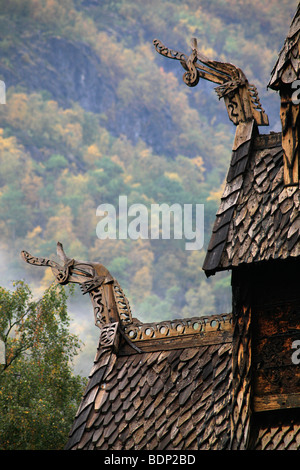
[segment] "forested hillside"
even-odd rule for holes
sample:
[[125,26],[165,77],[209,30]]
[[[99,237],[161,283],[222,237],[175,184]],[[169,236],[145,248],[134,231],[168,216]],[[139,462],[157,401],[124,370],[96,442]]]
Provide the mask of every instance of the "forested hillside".
[[[103,262],[118,280],[129,298],[135,316],[145,322],[188,316],[204,315],[231,311],[230,278],[227,272],[207,280],[201,268],[230,159],[234,128],[227,116],[224,103],[218,99],[211,83],[201,82],[191,90],[182,83],[183,70],[178,62],[163,58],[155,52],[152,42],[156,37],[169,47],[190,54],[190,38],[196,37],[201,51],[211,58],[234,63],[244,71],[249,81],[257,86],[262,104],[270,118],[270,127],[260,131],[279,130],[279,98],[266,88],[272,68],[285,37],[298,1],[284,0],[251,1],[225,0],[174,0],[145,2],[141,0],[63,0],[0,0],[0,79],[6,83],[6,105],[0,105],[0,284],[8,286],[11,279],[25,278],[40,292],[52,282],[51,272],[27,266],[20,258],[20,251],[24,249],[37,256],[55,257],[56,241],[62,242],[68,255],[79,259]],[[129,204],[141,203],[149,207],[154,203],[205,204],[205,247],[199,251],[187,251],[180,240],[99,240],[96,235],[96,207],[104,202],[118,206],[119,195],[127,195]],[[86,338],[98,335],[88,300],[78,292],[73,308],[76,329]],[[95,341],[90,348],[94,355]]]

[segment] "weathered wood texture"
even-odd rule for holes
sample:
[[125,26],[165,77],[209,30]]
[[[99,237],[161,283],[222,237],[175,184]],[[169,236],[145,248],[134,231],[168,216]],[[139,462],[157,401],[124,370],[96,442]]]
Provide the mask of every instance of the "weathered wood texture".
[[47,258],[35,257],[26,251],[22,251],[21,255],[26,262],[32,265],[37,266],[51,267],[57,283],[64,285],[71,283],[76,283],[80,285],[83,294],[89,294],[94,310],[95,325],[101,329],[103,326],[114,323],[118,323],[120,328],[124,328],[128,324],[132,323],[131,309],[128,301],[117,280],[113,278],[105,266],[98,262],[83,262],[67,257],[63,249],[63,245],[59,241],[57,244],[57,254],[63,263],[60,264]]
[[283,46],[280,52],[276,63],[272,71],[270,80],[268,85],[271,89],[278,90],[280,89],[282,85],[291,84],[299,77],[300,70],[299,51],[300,25],[300,3],[299,5],[293,19]]
[[[204,344],[176,349],[164,349],[164,344],[168,339],[159,338],[160,350],[143,352],[138,355],[133,349],[129,352],[126,344],[120,346],[118,356],[103,347],[99,348],[81,405],[77,413],[66,449],[111,450],[164,450],[228,449],[230,439],[231,371],[231,342],[225,343],[215,341],[213,332],[210,332],[211,344]],[[144,338],[143,343],[152,341]]]
[[122,349],[118,354],[127,354],[132,346],[136,346],[144,352],[160,350],[163,344],[164,350],[187,348],[230,342],[232,337],[232,327],[231,314],[225,314],[223,315],[215,315],[199,317],[177,319],[161,322],[132,324],[125,328],[126,337],[130,340],[130,344],[124,344]]
[[222,255],[227,243],[231,221],[234,216],[237,204],[241,193],[244,180],[244,176],[247,166],[253,138],[257,131],[253,121],[250,123],[240,124],[237,128],[232,153],[231,161],[226,180],[226,184],[213,228],[211,237],[203,267],[207,275],[213,274],[217,271],[230,266],[225,266],[221,263]]
[[[240,175],[240,181],[236,179],[236,183],[233,187],[228,180],[217,216],[206,259],[203,268],[208,276],[219,270],[229,269],[236,266],[269,260],[294,258],[300,255],[300,191],[299,186],[285,187],[283,176],[283,154],[280,142],[282,134],[272,134],[254,137],[252,141],[252,150],[245,152],[242,161],[245,161],[243,170]],[[237,160],[234,153],[232,161]],[[229,172],[233,172],[232,163]]]
[[[298,425],[286,419],[284,427],[285,431],[281,431],[282,422],[275,420],[276,416],[286,417],[292,408],[297,415],[300,405],[300,365],[292,361],[293,350],[292,346],[293,340],[300,340],[300,293],[297,273],[299,273],[300,258],[292,260],[278,260],[249,266],[245,265],[234,269],[232,278],[233,290],[233,375],[232,448],[240,449],[251,448],[284,448],[288,448],[292,440],[292,433],[294,431],[293,446],[297,445]],[[287,428],[290,441],[285,443]],[[273,443],[272,435],[277,436]]]
[[252,378],[252,330],[251,291],[248,284],[244,284],[244,278],[240,278],[239,271],[234,271],[232,277],[233,301],[233,335],[232,358],[232,375],[233,379],[232,390],[231,434],[231,449],[236,450],[243,450],[247,449],[250,435],[251,417],[251,405],[253,383]]
[[292,344],[295,340],[300,341],[300,292],[298,278],[300,259],[287,263],[272,263],[268,266],[255,270],[255,278],[252,282],[253,296],[253,329],[254,333],[253,340],[254,344],[253,361],[255,371],[254,390],[255,402],[254,410],[272,409],[299,406],[300,398],[300,365],[295,363],[292,359],[294,350]]
[[300,172],[299,168],[300,162],[299,150],[300,130],[300,105],[293,102],[293,89],[289,88],[287,91],[286,87],[280,91],[281,101],[280,115],[282,126],[282,145],[283,151],[284,173],[284,182],[286,186],[299,185],[299,180]]
[[165,46],[157,39],[153,41],[156,51],[167,58],[179,60],[182,66],[186,71],[183,76],[183,80],[185,84],[191,87],[196,86],[201,78],[220,85],[215,89],[219,99],[224,98],[229,118],[237,126],[241,123],[255,121],[256,125],[264,126],[269,124],[268,117],[261,105],[255,85],[249,84],[245,75],[241,69],[230,63],[221,62],[209,59],[202,54],[198,49],[196,37],[191,40],[192,50],[189,57],[183,53],[170,49]]
[[278,59],[272,72],[270,81],[268,87],[280,92],[281,102],[280,114],[282,126],[282,141],[284,160],[284,180],[286,185],[299,185],[299,167],[300,163],[299,148],[300,117],[299,114],[299,102],[297,104],[298,92],[294,98],[294,91],[299,88],[298,81],[300,78],[300,3],[291,25],[283,47],[279,54]]

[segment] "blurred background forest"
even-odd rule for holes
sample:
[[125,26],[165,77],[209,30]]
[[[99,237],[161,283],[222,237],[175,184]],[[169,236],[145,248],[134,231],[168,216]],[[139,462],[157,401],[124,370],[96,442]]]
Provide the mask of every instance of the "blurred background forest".
[[[211,83],[200,81],[197,87],[190,89],[182,82],[183,70],[178,62],[166,59],[156,53],[152,41],[157,38],[170,48],[189,54],[191,37],[197,37],[200,51],[210,58],[234,63],[244,71],[249,81],[257,86],[262,104],[269,116],[270,128],[261,128],[261,133],[280,130],[279,115],[279,97],[267,88],[270,74],[297,6],[297,0],[185,0],[146,1],[138,0],[0,0],[0,79],[6,83],[6,105],[0,105],[0,284],[10,289],[12,280],[23,279],[33,287],[38,297],[53,280],[51,271],[26,265],[20,258],[20,250],[26,250],[36,256],[56,257],[56,241],[62,242],[68,256],[83,260],[102,262],[118,280],[130,301],[134,316],[146,322],[227,312],[231,312],[230,274],[225,272],[206,280],[202,266],[229,163],[235,128],[228,118],[223,101],[219,101]],[[127,195],[129,204],[176,203],[205,204],[205,245],[201,251],[186,251],[182,240],[99,240],[96,235],[96,208],[103,203],[118,205],[119,195]],[[73,319],[72,328],[86,344],[77,369],[85,375],[89,372],[100,332],[94,325],[92,308],[88,298],[76,290],[68,308]]]

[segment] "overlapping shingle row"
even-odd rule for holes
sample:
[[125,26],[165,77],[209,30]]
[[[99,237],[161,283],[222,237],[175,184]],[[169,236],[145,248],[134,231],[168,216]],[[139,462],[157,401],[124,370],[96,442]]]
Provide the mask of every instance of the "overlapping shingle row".
[[289,31],[284,44],[281,50],[277,61],[272,71],[270,80],[268,87],[276,90],[280,88],[280,84],[289,84],[298,79],[300,72],[299,47],[300,25],[300,4],[298,4],[297,10],[292,21]]

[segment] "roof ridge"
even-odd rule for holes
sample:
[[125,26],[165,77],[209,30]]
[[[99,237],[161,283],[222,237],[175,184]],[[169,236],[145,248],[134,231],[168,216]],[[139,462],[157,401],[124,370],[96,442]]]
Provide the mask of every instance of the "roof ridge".
[[[205,342],[212,340],[214,342],[224,341],[224,334],[231,333],[232,316],[231,313],[224,313],[224,314],[201,316],[197,317],[165,320],[159,322],[143,323],[139,322],[128,325],[125,329],[125,334],[133,345],[137,343],[143,352],[145,347],[159,346],[159,348],[164,349],[163,344],[165,339],[168,343],[169,349],[176,348],[188,347],[188,344],[194,345],[194,341]],[[182,344],[178,343],[179,339]]]

